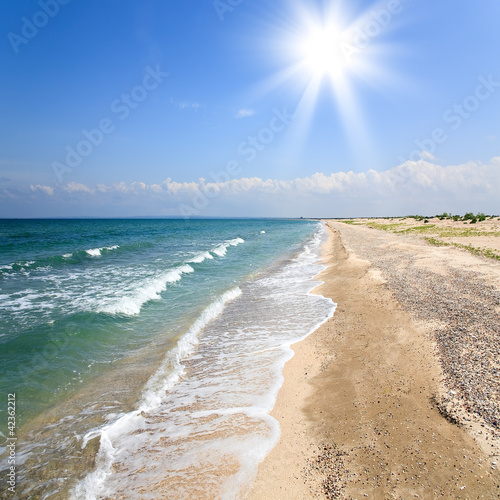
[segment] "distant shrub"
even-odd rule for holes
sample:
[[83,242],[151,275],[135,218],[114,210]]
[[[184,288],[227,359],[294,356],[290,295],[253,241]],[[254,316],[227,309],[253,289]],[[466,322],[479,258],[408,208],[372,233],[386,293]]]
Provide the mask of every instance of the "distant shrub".
[[451,218],[451,214],[449,214],[446,212],[444,212],[444,213],[440,215],[436,215],[435,217],[440,219],[441,220]]
[[438,239],[430,237],[425,237],[425,240],[429,243],[436,246],[450,246],[450,244],[448,243],[446,243]]

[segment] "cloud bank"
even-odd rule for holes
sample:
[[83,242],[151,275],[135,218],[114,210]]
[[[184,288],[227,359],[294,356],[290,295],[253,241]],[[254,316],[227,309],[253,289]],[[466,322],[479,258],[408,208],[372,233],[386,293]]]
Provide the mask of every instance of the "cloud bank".
[[109,215],[148,215],[233,216],[306,216],[331,217],[393,215],[450,211],[456,213],[473,210],[500,212],[497,196],[500,191],[500,157],[495,157],[485,164],[473,162],[452,166],[443,166],[424,160],[414,162],[410,161],[391,169],[383,171],[316,173],[310,176],[286,180],[251,177],[232,179],[227,176],[220,182],[203,179],[191,182],[178,182],[169,178],[160,183],[152,184],[141,182],[88,185],[75,182],[55,186],[31,185],[28,190],[3,190],[2,198],[28,199],[34,204],[43,200],[53,206],[87,207],[85,214],[92,215],[90,208],[99,206],[101,211],[116,207]]

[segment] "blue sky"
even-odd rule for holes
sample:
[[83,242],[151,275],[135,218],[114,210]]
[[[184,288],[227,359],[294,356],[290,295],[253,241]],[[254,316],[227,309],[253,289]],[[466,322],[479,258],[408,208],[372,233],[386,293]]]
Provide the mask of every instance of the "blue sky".
[[462,1],[388,0],[383,1],[227,0],[48,0],[30,1],[4,0],[0,6],[1,111],[0,116],[0,217],[25,217],[173,215],[232,216],[347,216],[478,211],[497,213],[500,184],[500,69],[498,60],[500,5],[497,0]]

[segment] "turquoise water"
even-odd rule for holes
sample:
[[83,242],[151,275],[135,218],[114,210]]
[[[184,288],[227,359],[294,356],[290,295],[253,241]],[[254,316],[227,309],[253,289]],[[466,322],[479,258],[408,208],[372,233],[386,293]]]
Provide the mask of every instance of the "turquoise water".
[[[317,222],[270,220],[66,220],[0,221],[0,394],[16,393],[18,440],[18,473],[23,494],[62,498],[98,498],[119,493],[130,477],[137,488],[166,481],[172,498],[189,498],[187,470],[198,467],[197,477],[211,480],[215,497],[246,488],[258,463],[276,440],[276,424],[268,415],[280,384],[282,364],[290,357],[290,344],[306,335],[334,311],[332,301],[307,293],[315,286],[314,275],[322,269],[317,260],[323,231]],[[251,442],[256,450],[253,459],[247,464],[237,447],[247,448]],[[0,431],[7,436],[7,404],[0,406]],[[229,462],[223,479],[213,480],[213,469]],[[158,489],[145,493],[144,498],[169,498]],[[218,458],[207,466],[206,453]],[[159,468],[150,467],[152,455]],[[140,498],[139,490],[129,497]]]

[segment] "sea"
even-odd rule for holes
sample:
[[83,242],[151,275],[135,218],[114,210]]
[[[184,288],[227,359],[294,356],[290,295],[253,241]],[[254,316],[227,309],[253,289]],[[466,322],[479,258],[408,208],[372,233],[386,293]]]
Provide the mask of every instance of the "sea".
[[[322,271],[321,246],[326,240],[326,229],[319,221],[297,220],[243,219],[231,220],[119,219],[65,220],[0,220],[0,498],[79,499],[244,498],[254,481],[259,464],[280,438],[280,425],[270,414],[283,381],[283,366],[294,355],[290,345],[303,339],[334,314],[335,306],[331,299],[310,292],[320,283],[316,276]],[[14,470],[16,487],[9,489],[9,481]]]

